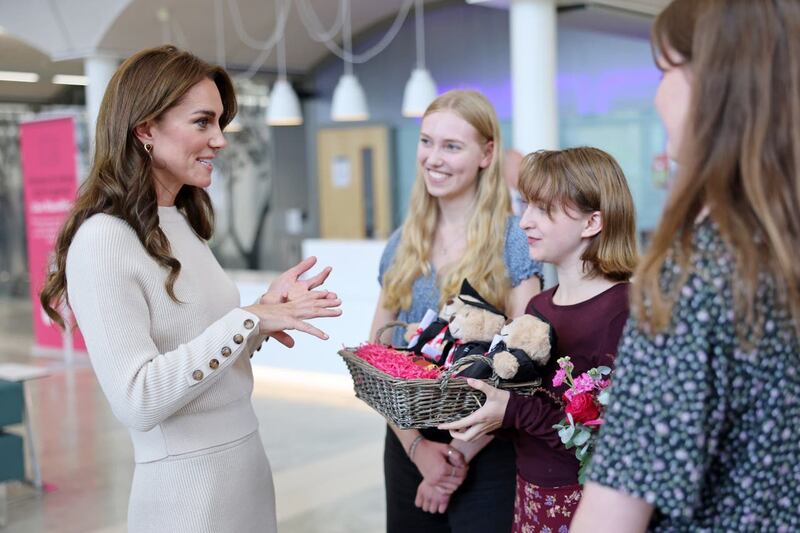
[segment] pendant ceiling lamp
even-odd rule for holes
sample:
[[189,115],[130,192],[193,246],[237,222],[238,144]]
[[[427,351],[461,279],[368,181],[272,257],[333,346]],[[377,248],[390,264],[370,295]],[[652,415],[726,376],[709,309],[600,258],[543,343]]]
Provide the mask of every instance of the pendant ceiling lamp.
[[344,73],[339,80],[334,91],[331,110],[331,117],[333,121],[360,121],[367,120],[369,116],[365,95],[362,87],[353,73],[351,58],[351,29],[350,4],[349,0],[345,0],[341,6],[345,11],[344,15],[343,42],[345,55]]
[[422,0],[416,0],[415,7],[417,64],[410,77],[405,87],[402,108],[402,114],[407,117],[421,117],[427,108],[437,95],[436,85],[429,71],[425,68],[424,33],[424,16]]
[[277,43],[279,75],[270,95],[270,100],[267,109],[267,123],[272,126],[292,126],[301,125],[303,121],[299,99],[286,76],[285,51],[285,32]]

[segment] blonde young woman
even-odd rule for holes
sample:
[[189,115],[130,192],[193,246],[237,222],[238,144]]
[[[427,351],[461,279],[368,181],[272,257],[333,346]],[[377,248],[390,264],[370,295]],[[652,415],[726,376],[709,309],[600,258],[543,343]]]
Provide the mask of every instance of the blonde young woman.
[[[395,319],[411,322],[419,321],[427,309],[438,309],[446,299],[457,294],[461,282],[465,277],[486,299],[512,317],[522,314],[529,299],[540,290],[541,265],[528,257],[526,238],[511,213],[509,194],[501,174],[501,146],[498,122],[493,108],[485,97],[474,91],[453,90],[440,96],[429,107],[423,117],[417,153],[418,171],[407,218],[387,243],[380,266],[381,293],[372,326],[372,335],[383,324]],[[453,442],[447,433],[436,429],[402,430],[387,428],[384,458],[387,504],[387,529],[388,533],[413,531],[438,532],[507,532],[511,528],[515,482],[513,446],[485,437],[473,443]],[[393,340],[399,345],[402,333],[397,331]]]

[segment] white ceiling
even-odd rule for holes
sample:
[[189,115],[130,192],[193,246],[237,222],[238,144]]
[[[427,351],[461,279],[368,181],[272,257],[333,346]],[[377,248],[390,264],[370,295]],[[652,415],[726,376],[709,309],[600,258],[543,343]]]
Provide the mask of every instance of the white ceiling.
[[[176,44],[212,61],[218,60],[215,24],[215,0],[0,0],[0,26],[5,30],[0,35],[0,70],[36,71],[42,76],[39,84],[0,82],[0,101],[48,101],[64,88],[49,83],[53,73],[78,74],[83,70],[81,58],[94,54],[107,54],[123,58],[137,50],[163,43],[166,34]],[[558,0],[563,19],[577,26],[618,33],[646,34],[649,18],[670,0],[592,0],[578,1]],[[224,41],[228,68],[241,69],[248,68],[260,53],[244,44],[237,34],[229,4],[233,1],[238,6],[244,31],[256,40],[265,40],[272,34],[276,20],[274,0],[222,0],[224,7]],[[299,74],[307,72],[331,54],[325,46],[310,39],[296,8],[293,4],[286,24],[286,59],[289,72]],[[376,28],[386,29],[407,0],[351,0],[353,35],[362,34]],[[339,2],[335,0],[309,0],[325,27],[329,27],[335,20]],[[464,0],[424,0],[428,10],[444,5],[460,3]],[[262,70],[274,72],[278,68],[274,51],[263,65]],[[506,8],[511,0],[487,0],[476,5]],[[159,9],[169,13],[169,22],[159,21]],[[587,5],[590,9],[568,9]]]
[[[169,10],[171,19],[178,24],[172,38],[178,45],[190,49],[199,56],[216,60],[216,40],[214,10],[214,0],[134,0],[120,15],[97,44],[100,50],[119,51],[125,55],[142,48],[163,43],[163,27],[156,15],[161,6]],[[287,19],[285,34],[287,67],[290,71],[306,72],[329,54],[328,48],[310,39],[296,8],[292,6]],[[275,2],[262,0],[236,0],[245,32],[256,40],[265,40],[273,33],[276,23]],[[393,20],[399,9],[410,0],[352,0],[352,33],[358,34],[378,24]],[[228,0],[224,0],[224,39],[228,66],[248,67],[260,53],[244,44],[236,32]],[[338,0],[309,0],[326,29],[337,18]],[[277,62],[274,51],[264,65],[268,69],[277,69]],[[424,0],[427,5],[441,3],[436,0]],[[182,33],[186,38],[180,43]]]

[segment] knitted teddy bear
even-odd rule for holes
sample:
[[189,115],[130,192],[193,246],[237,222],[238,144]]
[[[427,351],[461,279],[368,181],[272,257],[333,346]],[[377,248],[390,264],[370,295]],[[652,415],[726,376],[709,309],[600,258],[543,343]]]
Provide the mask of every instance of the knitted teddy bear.
[[518,317],[506,324],[500,332],[501,339],[488,355],[493,360],[494,370],[501,379],[519,382],[531,381],[541,376],[541,369],[549,361],[552,347],[555,343],[554,334],[549,324],[535,316],[526,314]]

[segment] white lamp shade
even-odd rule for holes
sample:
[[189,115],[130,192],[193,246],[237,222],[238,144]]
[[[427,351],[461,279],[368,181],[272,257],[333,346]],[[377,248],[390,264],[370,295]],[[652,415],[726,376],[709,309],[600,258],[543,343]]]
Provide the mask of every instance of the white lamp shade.
[[303,121],[299,100],[297,95],[289,82],[285,79],[278,79],[275,84],[272,90],[267,110],[267,124],[274,126],[286,126],[301,125]]
[[369,116],[366,100],[363,89],[357,79],[353,74],[343,74],[339,80],[333,94],[331,113],[332,120],[337,121],[360,121],[367,120]]
[[412,73],[405,87],[402,108],[402,114],[407,117],[421,117],[429,105],[437,96],[437,90],[435,82],[427,69],[415,68]]

